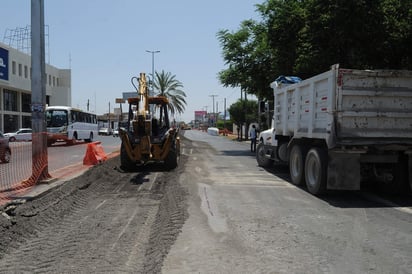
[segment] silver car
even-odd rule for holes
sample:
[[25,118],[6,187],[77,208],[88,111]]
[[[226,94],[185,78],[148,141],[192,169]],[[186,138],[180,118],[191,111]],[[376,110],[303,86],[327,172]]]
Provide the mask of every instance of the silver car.
[[30,128],[22,128],[16,131],[17,132],[5,133],[4,135],[10,142],[21,141],[31,141],[32,139],[32,129]]

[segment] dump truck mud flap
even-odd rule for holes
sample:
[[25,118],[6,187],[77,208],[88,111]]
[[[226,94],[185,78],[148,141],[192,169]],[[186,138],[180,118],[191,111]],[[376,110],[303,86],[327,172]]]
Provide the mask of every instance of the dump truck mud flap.
[[327,189],[342,190],[359,190],[360,188],[361,175],[360,174],[360,154],[352,154],[329,151],[328,156],[327,183]]

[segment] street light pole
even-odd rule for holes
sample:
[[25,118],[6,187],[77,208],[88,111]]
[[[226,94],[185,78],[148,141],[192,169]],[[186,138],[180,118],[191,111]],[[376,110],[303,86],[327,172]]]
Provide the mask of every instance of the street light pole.
[[213,104],[213,108],[214,122],[212,125],[216,123],[216,118],[215,115],[216,117],[215,110],[215,103],[214,98],[218,96],[219,95],[209,95],[209,97],[212,97]]
[[[155,93],[154,92],[154,76],[155,78],[154,73],[154,54],[156,53],[160,53],[160,51],[159,50],[153,51],[146,50],[146,52],[151,53],[152,55],[152,93]],[[154,94],[153,94],[152,94],[153,97]]]

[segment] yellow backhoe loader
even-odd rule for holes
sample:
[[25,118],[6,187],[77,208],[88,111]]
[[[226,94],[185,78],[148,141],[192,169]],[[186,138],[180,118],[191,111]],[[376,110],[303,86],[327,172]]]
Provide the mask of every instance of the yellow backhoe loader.
[[[149,96],[145,73],[140,73],[140,78],[132,77],[132,83],[137,91],[137,97],[127,99],[129,105],[128,120],[124,128],[119,128],[119,134],[122,141],[121,145],[120,156],[121,166],[123,170],[132,171],[136,169],[136,167],[155,162],[164,164],[165,169],[173,169],[177,167],[180,154],[180,140],[178,136],[179,127],[171,127],[169,120],[168,106],[169,102],[167,97],[163,96]],[[138,87],[134,84],[138,80]]]

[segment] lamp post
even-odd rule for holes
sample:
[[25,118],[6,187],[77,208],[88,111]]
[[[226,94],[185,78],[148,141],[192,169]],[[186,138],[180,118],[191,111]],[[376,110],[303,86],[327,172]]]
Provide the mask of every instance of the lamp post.
[[209,97],[212,97],[213,105],[213,111],[214,119],[214,123],[212,123],[212,126],[216,124],[216,119],[215,115],[216,117],[215,110],[215,103],[214,98],[218,96],[219,95],[209,95]]
[[154,73],[154,54],[156,53],[160,53],[160,51],[159,50],[153,51],[147,50],[145,51],[152,54],[152,93],[154,93],[154,76],[155,78]]

